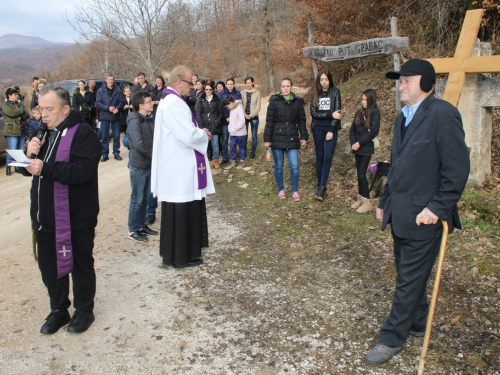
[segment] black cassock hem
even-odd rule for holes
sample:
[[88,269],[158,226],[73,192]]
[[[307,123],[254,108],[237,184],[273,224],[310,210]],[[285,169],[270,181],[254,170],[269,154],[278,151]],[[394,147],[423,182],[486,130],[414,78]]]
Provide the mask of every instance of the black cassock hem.
[[208,231],[205,198],[201,200],[196,200],[191,202],[179,203],[162,202],[161,207],[160,255],[163,257],[163,263],[167,265],[173,265],[184,266],[197,259],[201,259],[201,249],[208,246]]

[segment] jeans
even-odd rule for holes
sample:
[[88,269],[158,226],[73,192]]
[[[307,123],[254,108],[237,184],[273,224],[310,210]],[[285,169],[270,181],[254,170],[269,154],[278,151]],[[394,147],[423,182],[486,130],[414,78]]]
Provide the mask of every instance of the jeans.
[[113,121],[101,121],[100,129],[102,138],[102,156],[108,156],[109,152],[109,129],[111,125],[113,136],[113,153],[115,156],[120,154],[120,120]]
[[229,160],[228,151],[228,144],[229,136],[228,125],[221,125],[222,145],[222,151],[223,161],[227,161]]
[[338,131],[334,130],[333,137],[330,141],[326,141],[326,137],[329,127],[316,126],[312,129],[316,153],[316,170],[318,186],[326,186],[329,176],[338,137]]
[[219,135],[212,134],[211,143],[212,144],[213,158],[215,160],[219,160]]
[[287,155],[288,162],[290,169],[290,174],[291,186],[292,192],[298,192],[299,171],[298,160],[298,149],[278,149],[272,148],[275,170],[275,177],[278,188],[278,192],[284,190],[283,174],[284,156],[285,152]]
[[[22,150],[24,146],[24,142],[25,136],[23,132],[20,136],[5,136],[7,143],[7,148],[10,150]],[[6,164],[8,164],[15,161],[7,152],[6,160]]]
[[151,190],[151,168],[138,168],[131,166],[130,171],[130,181],[132,190],[131,193],[129,210],[128,225],[130,232],[135,232],[144,227],[147,213],[148,201]]
[[155,216],[156,212],[156,209],[158,205],[158,202],[157,197],[154,197],[151,192],[148,199],[148,203],[147,214],[149,216]]
[[360,195],[365,198],[369,198],[369,192],[368,181],[366,175],[371,156],[363,155],[359,155],[355,154],[356,167],[357,171],[359,194]]
[[246,136],[231,136],[230,139],[230,160],[233,161],[236,159],[236,147],[238,147],[240,152],[240,161],[245,161],[246,157],[246,152],[245,148],[246,144],[245,140]]
[[246,126],[247,134],[245,137],[245,152],[246,150],[248,138],[248,127],[249,123],[251,125],[252,141],[252,145],[250,157],[252,158],[255,157],[256,147],[257,149],[258,137],[258,133],[259,119],[257,115],[249,120],[245,121]]

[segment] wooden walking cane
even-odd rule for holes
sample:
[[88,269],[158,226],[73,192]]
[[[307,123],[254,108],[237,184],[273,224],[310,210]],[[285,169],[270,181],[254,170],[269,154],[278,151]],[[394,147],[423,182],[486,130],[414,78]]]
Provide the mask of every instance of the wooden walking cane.
[[438,262],[436,269],[435,279],[427,321],[424,339],[418,371],[418,375],[423,375],[424,371],[425,361],[427,354],[431,331],[432,327],[432,323],[438,295],[440,284],[443,264],[446,250],[446,246],[448,237],[448,224],[445,220],[441,220],[443,228],[443,232],[441,242],[439,253]]

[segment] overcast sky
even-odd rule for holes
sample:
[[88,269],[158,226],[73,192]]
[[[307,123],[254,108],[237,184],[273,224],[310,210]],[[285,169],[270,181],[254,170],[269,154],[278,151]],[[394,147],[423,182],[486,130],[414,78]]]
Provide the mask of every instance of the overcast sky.
[[79,39],[79,34],[62,18],[66,10],[71,20],[76,11],[75,5],[82,2],[79,0],[9,0],[0,13],[0,36],[7,34],[18,34],[28,36],[36,36],[47,40],[51,42],[66,42],[71,43]]

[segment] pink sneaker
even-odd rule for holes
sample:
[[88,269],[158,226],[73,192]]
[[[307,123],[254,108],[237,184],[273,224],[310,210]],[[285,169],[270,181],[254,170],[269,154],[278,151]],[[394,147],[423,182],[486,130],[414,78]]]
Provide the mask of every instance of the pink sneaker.
[[278,197],[280,199],[285,199],[286,197],[284,190],[283,190],[279,192]]
[[291,195],[294,201],[296,202],[301,201],[301,197],[299,196],[298,192],[292,192],[292,195]]

